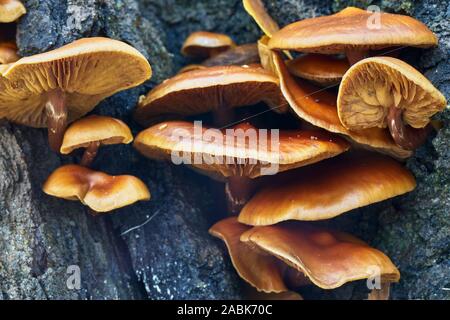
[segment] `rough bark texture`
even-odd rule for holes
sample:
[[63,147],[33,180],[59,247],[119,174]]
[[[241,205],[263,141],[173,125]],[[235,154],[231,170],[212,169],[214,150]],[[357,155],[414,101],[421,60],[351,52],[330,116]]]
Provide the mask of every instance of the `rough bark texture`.
[[[41,186],[50,172],[63,163],[75,162],[79,157],[59,157],[49,152],[45,131],[3,123],[0,127],[0,299],[66,299],[149,298],[153,299],[242,298],[240,282],[233,270],[220,243],[209,236],[206,231],[216,217],[207,180],[185,169],[156,163],[143,158],[129,146],[113,146],[102,149],[93,167],[114,174],[127,173],[137,175],[149,185],[152,193],[152,201],[120,210],[110,216],[92,217],[81,204],[52,199],[41,192]],[[192,31],[203,29],[228,33],[239,43],[255,41],[260,35],[258,28],[244,12],[240,0],[211,0],[197,1],[175,0],[24,0],[28,13],[19,21],[17,41],[22,55],[29,55],[55,48],[79,38],[99,35],[126,41],[142,52],[151,62],[154,73],[152,80],[140,87],[115,95],[99,105],[93,112],[121,118],[131,125],[134,133],[141,130],[130,117],[139,95],[172,74],[187,61],[178,53],[184,38]],[[350,213],[327,223],[352,232],[386,252],[398,266],[402,274],[401,282],[393,287],[392,298],[450,299],[448,288],[450,231],[450,114],[448,110],[440,116],[445,127],[407,162],[419,181],[417,190],[409,195]],[[404,50],[403,57],[422,71],[450,99],[450,67],[448,63],[450,48],[450,1],[427,0],[421,1],[265,0],[267,7],[281,25],[306,17],[330,13],[349,5],[365,6],[376,3],[385,11],[409,13],[425,23],[440,37],[440,48],[431,50]],[[333,291],[323,291],[308,287],[301,291],[307,298],[362,298],[367,291],[361,282]],[[81,290],[68,290],[66,269],[71,265],[81,266]],[[125,232],[145,222],[141,227]]]

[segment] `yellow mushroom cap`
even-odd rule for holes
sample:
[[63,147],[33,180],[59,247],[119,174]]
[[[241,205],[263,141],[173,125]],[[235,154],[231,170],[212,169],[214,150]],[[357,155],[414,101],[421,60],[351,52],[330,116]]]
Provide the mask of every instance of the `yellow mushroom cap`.
[[235,46],[235,44],[232,39],[228,36],[224,34],[202,31],[197,31],[190,34],[183,44],[181,51],[183,55],[191,57],[196,57],[203,58],[213,56],[219,53],[227,50]]
[[69,200],[78,200],[96,212],[108,212],[134,203],[138,201],[150,199],[150,192],[143,182],[139,179],[133,176],[127,175],[113,176],[100,172],[95,171],[79,165],[65,165],[55,170],[48,178],[43,187],[43,191],[47,194],[52,196]]
[[[280,172],[307,165],[335,156],[345,151],[350,147],[346,141],[327,132],[321,131],[288,130],[279,132],[278,142],[268,131],[266,141],[260,141],[260,136],[257,129],[247,124],[242,124],[233,128],[233,135],[227,134],[226,130],[210,130],[206,127],[202,127],[201,133],[197,131],[194,123],[181,121],[169,121],[153,126],[139,133],[134,142],[134,146],[140,153],[152,159],[158,159],[171,160],[174,154],[190,160],[188,164],[207,173],[216,173],[224,177],[237,176],[243,176],[251,178],[255,178],[264,174],[264,169],[277,166],[277,171]],[[195,160],[199,155],[201,161]]]
[[370,20],[375,18],[374,13],[353,7],[349,7],[333,15],[305,19],[291,24],[283,28],[272,36],[269,45],[272,49],[284,49],[305,52],[325,53],[330,54],[343,53],[347,50],[375,50],[395,46],[432,47],[437,45],[437,37],[422,23],[411,17],[397,14],[379,13],[379,25],[372,25]]
[[254,227],[243,233],[240,239],[247,244],[255,246],[268,254],[278,257],[290,266],[302,272],[317,286],[324,289],[333,289],[341,286],[347,282],[380,276],[382,282],[399,282],[400,275],[399,271],[388,257],[380,251],[369,246],[360,240],[346,233],[315,227],[308,223],[296,221],[269,226]]
[[116,144],[129,144],[133,139],[132,133],[127,125],[123,122],[121,120],[105,116],[92,115],[78,120],[71,124],[65,132],[63,142],[60,150],[62,154],[69,154],[74,150],[80,148],[87,148],[91,142],[99,142],[103,145]]
[[280,29],[278,25],[267,12],[265,6],[261,0],[243,0],[244,7],[247,12],[255,21],[264,33],[266,36],[270,37]]
[[316,126],[332,132],[344,135],[349,139],[364,147],[376,150],[393,156],[397,158],[403,159],[412,155],[411,151],[405,150],[398,146],[393,140],[388,130],[379,128],[373,128],[361,130],[349,130],[342,125],[338,115],[336,102],[337,98],[335,94],[322,88],[319,88],[300,79],[295,79],[290,75],[284,62],[279,53],[273,53],[273,59],[276,70],[280,80],[280,88],[285,98],[294,112],[302,119]]
[[385,128],[387,124],[387,115],[390,107],[396,107],[402,109],[404,122],[415,128],[423,128],[430,122],[430,118],[436,113],[443,110],[447,103],[445,97],[418,71],[406,63],[398,59],[389,57],[375,57],[363,60],[352,66],[344,76],[339,91],[337,105],[340,120],[345,127],[354,130],[376,127]]
[[318,54],[305,54],[293,60],[287,61],[286,65],[290,73],[295,76],[314,82],[316,84],[323,86],[330,86],[338,84],[341,80],[345,73],[350,68],[347,59],[339,58],[334,56]]
[[388,157],[377,154],[365,153],[345,154],[336,158],[321,162],[315,165],[299,169],[285,181],[269,184],[251,199],[242,210],[239,216],[239,222],[255,226],[275,224],[282,221],[291,220],[307,220],[311,221],[329,219],[351,210],[381,201],[412,191],[416,185],[413,175],[399,163]]
[[0,23],[7,23],[12,22],[16,20],[24,14],[26,13],[26,9],[22,3],[18,0],[0,0]]
[[0,85],[0,118],[4,117],[10,121],[34,127],[45,127],[47,123],[47,116],[45,112],[46,95],[50,91],[58,89],[64,91],[68,112],[68,121],[70,122],[79,118],[91,110],[102,100],[118,92],[141,84],[151,76],[151,68],[144,56],[132,47],[122,42],[106,38],[85,38],[48,52],[23,58],[9,65],[1,70]]
[[240,235],[251,228],[239,223],[234,216],[220,221],[210,228],[209,233],[214,236],[224,241],[226,245],[233,265],[240,277],[258,290],[266,293],[273,292],[277,293],[288,291],[283,279],[283,275],[285,267],[278,259],[273,256],[265,254],[240,241]]
[[285,103],[280,91],[277,77],[260,67],[238,66],[216,66],[184,72],[164,81],[153,89],[144,97],[140,100],[135,113],[135,120],[144,125],[148,125],[154,116],[169,115],[182,115],[186,116],[209,112],[221,108],[232,108],[257,104],[264,101],[270,106],[277,106]]

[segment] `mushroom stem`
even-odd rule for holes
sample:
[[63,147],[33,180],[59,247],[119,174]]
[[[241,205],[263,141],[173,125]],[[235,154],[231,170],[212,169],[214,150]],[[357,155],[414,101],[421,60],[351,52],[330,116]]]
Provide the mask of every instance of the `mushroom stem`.
[[351,66],[364,59],[368,57],[369,55],[369,51],[367,50],[347,50],[345,53],[350,65]]
[[425,127],[420,129],[416,129],[404,124],[402,117],[403,113],[403,110],[392,105],[389,109],[387,117],[387,124],[392,137],[397,144],[404,149],[409,150],[414,150],[422,144],[424,143],[428,135],[432,129],[431,125],[429,124]]
[[255,181],[249,178],[240,176],[233,176],[228,178],[225,188],[226,195],[229,209],[232,214],[238,214],[239,212],[252,196],[257,184]]
[[66,127],[67,127],[67,108],[66,103],[65,94],[62,90],[58,89],[51,90],[47,94],[47,101],[45,105],[45,109],[47,117],[48,137],[49,144],[51,149],[55,152],[59,153]]
[[372,289],[368,296],[368,300],[389,300],[390,292],[390,283],[388,282],[382,282],[381,284],[381,288],[379,289]]
[[89,167],[92,163],[96,156],[100,145],[100,142],[98,141],[93,141],[95,142],[90,142],[89,146],[85,149],[84,153],[80,162],[80,165],[87,167]]

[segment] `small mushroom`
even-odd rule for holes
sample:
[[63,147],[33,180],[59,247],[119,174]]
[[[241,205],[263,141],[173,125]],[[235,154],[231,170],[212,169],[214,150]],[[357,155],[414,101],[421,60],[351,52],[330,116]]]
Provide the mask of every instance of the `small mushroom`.
[[[226,180],[226,192],[232,211],[237,212],[253,193],[254,179],[264,174],[273,167],[277,171],[265,174],[272,174],[311,164],[337,155],[347,150],[349,146],[344,140],[329,133],[322,131],[288,130],[279,132],[278,142],[274,139],[269,131],[267,135],[267,141],[260,141],[259,133],[253,126],[244,123],[232,128],[234,136],[230,136],[225,130],[218,130],[210,131],[204,126],[199,133],[194,123],[181,121],[172,121],[158,124],[139,133],[134,142],[134,147],[141,153],[150,159],[171,160],[173,155],[180,155],[189,162],[188,164],[208,174],[212,174]],[[254,139],[249,143],[247,138],[253,135]],[[208,140],[211,133],[215,136]]]
[[345,72],[349,69],[349,65],[346,59],[345,59],[330,55],[316,54],[305,54],[293,60],[287,61],[286,64],[289,71],[292,75],[308,80],[318,85],[327,87],[339,84]]
[[217,66],[194,70],[179,74],[163,82],[148,93],[146,97],[141,97],[135,113],[135,120],[145,126],[151,123],[155,116],[192,115],[213,111],[217,127],[232,123],[232,108],[253,105],[263,101],[271,107],[281,107],[286,105],[280,91],[277,78],[269,72],[260,67],[228,66]]
[[422,23],[411,17],[397,14],[380,13],[379,25],[372,27],[368,26],[374,13],[353,7],[349,7],[337,13],[332,15],[306,19],[290,24],[274,34],[269,43],[270,48],[274,49],[293,50],[303,52],[331,54],[345,53],[351,65],[366,57],[369,50],[378,50],[390,47],[400,47],[405,46],[425,48],[437,45],[437,37]]
[[377,154],[367,153],[356,153],[352,154],[344,154],[338,157],[321,162],[312,166],[305,167],[297,170],[284,179],[275,183],[269,183],[246,204],[239,215],[239,222],[255,226],[270,225],[289,220],[296,220],[313,221],[333,218],[351,210],[378,202],[412,191],[416,185],[414,177],[407,169],[391,158]]
[[208,67],[218,66],[235,65],[239,66],[252,64],[259,63],[259,57],[258,52],[257,45],[253,43],[248,43],[250,44],[245,44],[234,47],[224,52],[220,53],[215,56],[208,59],[202,62],[202,65]]
[[360,130],[349,130],[342,125],[338,115],[336,102],[337,98],[335,94],[322,88],[319,88],[301,79],[295,79],[290,75],[284,62],[279,53],[272,53],[275,67],[280,80],[280,88],[285,98],[294,112],[302,119],[316,126],[332,132],[344,135],[351,141],[362,147],[376,150],[390,155],[400,159],[404,159],[411,156],[412,152],[404,149],[397,145],[392,138],[388,130],[380,128],[372,128]]
[[18,0],[1,0],[0,3],[0,23],[7,23],[15,21],[24,14],[26,13],[26,9],[24,5]]
[[363,60],[353,66],[345,75],[339,90],[337,106],[340,120],[345,127],[351,130],[357,130],[369,128],[388,128],[395,142],[404,149],[413,150],[422,144],[431,130],[430,119],[435,113],[444,110],[447,103],[445,97],[418,71],[406,63],[398,59],[389,57],[375,57]]
[[48,127],[49,141],[52,150],[59,152],[62,140],[67,123],[74,121],[93,109],[100,101],[118,92],[141,84],[151,76],[151,68],[145,57],[132,47],[120,41],[104,38],[85,38],[48,52],[23,58],[1,70],[0,85],[0,118],[4,117],[13,122],[33,127]]
[[276,257],[265,254],[240,241],[240,237],[244,232],[249,230],[251,227],[238,223],[236,217],[231,217],[220,221],[210,228],[209,233],[223,241],[227,247],[233,266],[241,278],[260,291],[268,293],[275,293],[286,292],[289,290],[285,284],[283,274],[287,266],[282,264]]
[[11,41],[7,41],[9,42],[0,42],[0,64],[7,64],[12,63],[16,61],[20,58],[17,53],[18,48],[17,47],[15,43]]
[[114,118],[103,116],[92,115],[76,121],[69,126],[64,135],[62,145],[60,150],[61,154],[69,154],[74,150],[80,148],[86,148],[80,163],[83,166],[88,167],[96,157],[98,150],[101,145],[120,144],[120,143],[129,144],[133,139],[132,133],[126,124],[120,120]]
[[134,203],[138,201],[149,200],[150,196],[149,190],[141,180],[133,176],[127,175],[113,176],[100,172],[95,171],[79,165],[65,165],[55,170],[48,178],[43,187],[43,191],[47,194],[56,197],[68,200],[79,201],[96,212],[108,212]]
[[184,43],[181,50],[182,54],[189,57],[200,58],[208,58],[214,56],[231,48],[235,46],[235,44],[232,39],[228,36],[224,34],[208,32],[204,31],[199,31],[191,34],[187,38]]
[[341,232],[313,226],[309,223],[295,221],[269,226],[253,227],[241,235],[240,240],[280,259],[290,266],[303,273],[313,283],[322,289],[332,289],[337,288],[348,282],[365,279],[379,277],[382,283],[386,286],[390,283],[399,281],[400,277],[399,271],[388,257],[380,251],[369,246],[365,243],[349,234]]

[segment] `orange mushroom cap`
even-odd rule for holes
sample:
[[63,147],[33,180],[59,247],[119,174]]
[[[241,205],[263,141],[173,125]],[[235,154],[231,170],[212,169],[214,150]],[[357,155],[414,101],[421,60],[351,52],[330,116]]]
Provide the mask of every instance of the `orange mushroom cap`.
[[142,181],[136,177],[127,175],[113,176],[100,172],[95,171],[79,165],[65,165],[55,170],[48,178],[43,187],[43,191],[47,194],[52,196],[69,200],[78,200],[85,205],[97,212],[108,212],[134,203],[138,201],[150,199],[150,193],[148,189]]
[[0,64],[7,64],[12,63],[16,61],[20,58],[17,53],[18,48],[14,42],[0,42]]
[[290,75],[282,58],[279,53],[273,53],[273,59],[280,81],[280,88],[285,98],[294,112],[302,119],[314,125],[332,132],[345,135],[350,139],[363,147],[373,149],[393,156],[402,159],[412,156],[412,152],[404,149],[395,144],[388,130],[379,128],[373,128],[362,130],[349,130],[342,125],[338,115],[336,103],[337,97],[332,93],[323,89],[319,88],[300,79],[295,79]]
[[224,34],[208,32],[204,31],[197,31],[199,32],[194,32],[188,36],[183,45],[181,51],[183,55],[191,57],[205,58],[213,56],[219,53],[227,50],[235,46],[235,44],[232,39],[228,36]]
[[[158,124],[139,133],[134,142],[134,147],[145,156],[154,159],[161,159],[170,160],[174,152],[188,158],[191,165],[208,173],[213,172],[224,177],[237,176],[243,176],[251,178],[255,178],[264,173],[263,169],[274,165],[278,165],[278,172],[284,171],[317,162],[327,158],[335,156],[347,150],[349,146],[344,140],[329,133],[321,131],[288,130],[279,132],[279,143],[275,150],[270,131],[267,135],[267,146],[261,146],[259,132],[254,127],[244,124],[234,128],[234,136],[227,134],[225,130],[208,131],[208,134],[214,134],[213,139],[207,140],[206,127],[202,127],[202,132],[196,132],[194,123],[179,121],[172,121]],[[196,156],[200,156],[209,161],[196,161]]]
[[211,67],[215,66],[238,65],[236,66],[248,65],[252,64],[259,63],[259,59],[257,47],[255,43],[250,43],[233,47],[228,50],[218,54],[202,62],[203,66]]
[[204,113],[222,108],[232,108],[257,104],[264,101],[270,106],[278,106],[286,103],[278,85],[278,79],[272,74],[262,68],[238,66],[217,66],[181,73],[165,81],[150,91],[145,97],[141,97],[135,113],[135,120],[144,125],[151,123],[152,117],[164,115],[192,115]]
[[283,273],[286,268],[278,259],[273,256],[263,253],[240,241],[240,235],[251,228],[239,223],[235,217],[231,217],[220,221],[210,228],[209,233],[214,236],[224,241],[226,245],[233,265],[240,277],[258,290],[268,293],[271,292],[279,293],[288,291],[283,279]]
[[272,18],[267,12],[263,3],[261,0],[243,0],[243,5],[248,14],[252,17],[264,33],[266,36],[271,37],[280,29],[278,24]]
[[341,80],[345,73],[350,68],[347,59],[338,58],[334,56],[318,54],[305,54],[295,59],[286,62],[289,72],[293,75],[313,82],[316,84],[323,86],[330,86],[338,84]]
[[7,23],[12,22],[16,20],[24,14],[26,13],[26,9],[24,5],[18,0],[0,0],[0,23]]
[[386,128],[389,108],[394,107],[403,110],[403,121],[414,128],[423,128],[429,123],[432,116],[445,108],[447,103],[445,97],[418,71],[406,63],[398,59],[389,57],[376,57],[363,60],[351,67],[345,75],[339,90],[337,108],[340,120],[345,127],[352,130],[362,129],[375,127]]
[[306,19],[290,24],[274,34],[268,45],[273,49],[282,49],[331,54],[343,53],[347,50],[379,50],[387,47],[398,46],[429,47],[437,45],[437,37],[422,23],[411,17],[397,14],[380,13],[380,25],[372,27],[368,25],[374,13],[353,7],[349,7],[332,15]]
[[47,115],[45,111],[46,96],[49,92],[57,89],[64,92],[69,122],[74,121],[93,109],[100,101],[118,92],[141,84],[151,76],[151,68],[145,57],[134,48],[122,42],[106,38],[84,38],[54,50],[44,53],[22,58],[1,69],[0,86],[0,118],[4,117],[10,121],[33,127],[47,127]]
[[239,216],[239,222],[254,226],[269,225],[288,220],[318,220],[329,219],[351,210],[378,202],[412,191],[416,185],[414,177],[407,169],[391,158],[377,154],[367,153],[348,154],[300,169],[285,181],[270,184],[259,192],[245,205]]
[[129,144],[133,139],[132,133],[127,125],[123,122],[121,120],[105,116],[92,115],[76,121],[69,126],[65,133],[62,145],[60,150],[62,154],[69,154],[74,150],[80,148],[87,148],[91,142],[99,142],[103,145],[118,144]]
[[324,289],[333,289],[341,286],[347,282],[380,276],[382,282],[399,282],[400,275],[399,271],[388,257],[380,251],[369,246],[362,241],[346,233],[319,228],[303,222],[289,222],[272,226],[254,227],[241,235],[241,241],[255,246],[268,254],[278,257],[290,266],[302,272],[317,286]]

